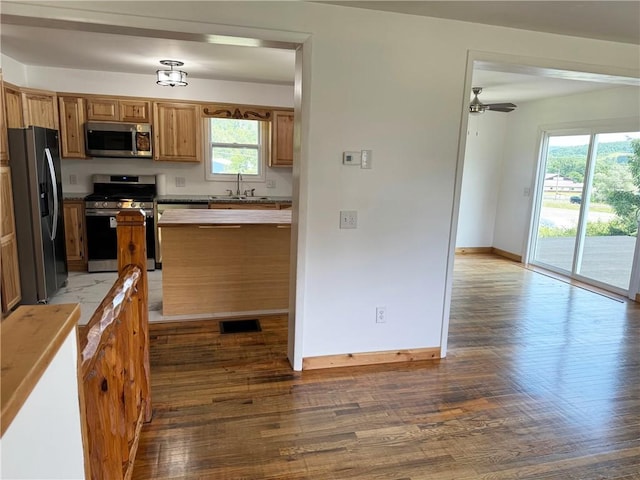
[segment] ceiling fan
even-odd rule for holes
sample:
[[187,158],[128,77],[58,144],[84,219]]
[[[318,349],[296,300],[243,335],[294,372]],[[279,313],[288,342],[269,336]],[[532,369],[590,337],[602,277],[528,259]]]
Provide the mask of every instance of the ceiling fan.
[[498,103],[484,104],[478,99],[478,95],[482,92],[482,87],[473,87],[472,89],[474,97],[469,106],[470,113],[475,114],[483,113],[487,110],[492,111],[505,112],[507,113],[513,111],[517,106],[512,103]]

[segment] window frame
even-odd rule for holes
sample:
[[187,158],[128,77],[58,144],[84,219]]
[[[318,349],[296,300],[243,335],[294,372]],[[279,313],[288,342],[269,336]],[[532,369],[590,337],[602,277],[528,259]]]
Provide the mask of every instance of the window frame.
[[[211,136],[211,121],[216,120],[239,120],[214,117],[208,117],[204,119],[205,139],[205,148],[207,149],[205,153],[205,181],[217,181],[236,182],[237,178],[237,173],[212,173],[212,153],[214,147],[229,148],[255,148],[255,144],[219,143],[213,143]],[[266,182],[266,171],[268,164],[268,158],[270,150],[270,133],[271,131],[270,122],[266,121],[249,119],[249,120],[258,122],[259,127],[258,132],[258,174],[242,173],[243,181],[260,183],[261,182]]]

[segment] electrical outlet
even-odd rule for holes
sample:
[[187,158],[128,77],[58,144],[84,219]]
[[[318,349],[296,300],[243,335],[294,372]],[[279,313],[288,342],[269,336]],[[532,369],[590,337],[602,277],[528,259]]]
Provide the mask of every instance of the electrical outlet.
[[77,183],[77,175],[73,174],[72,173],[69,177],[69,183],[72,185],[76,185]]
[[386,307],[382,306],[383,307],[376,307],[376,323],[386,323]]
[[275,188],[276,186],[276,181],[272,179],[270,179],[266,181],[266,187],[269,188]]
[[176,187],[185,187],[186,183],[185,177],[175,177],[175,183]]
[[340,211],[340,229],[357,229],[357,211]]

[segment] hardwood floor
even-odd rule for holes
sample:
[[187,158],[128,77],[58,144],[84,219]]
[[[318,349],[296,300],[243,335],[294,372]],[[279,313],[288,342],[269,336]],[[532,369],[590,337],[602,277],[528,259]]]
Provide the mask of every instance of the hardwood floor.
[[286,357],[286,318],[261,318],[262,333],[219,335],[216,321],[151,325],[153,422],[144,426],[133,475],[134,479],[273,479],[302,480],[535,479],[640,479],[640,306],[619,302],[525,269],[515,263],[489,255],[469,255],[456,257],[448,358],[438,361],[299,372],[291,372]]

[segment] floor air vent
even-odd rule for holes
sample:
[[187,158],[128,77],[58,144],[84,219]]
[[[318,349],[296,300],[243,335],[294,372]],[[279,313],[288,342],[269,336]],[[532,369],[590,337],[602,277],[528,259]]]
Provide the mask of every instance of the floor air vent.
[[259,332],[261,331],[260,323],[258,319],[247,319],[243,320],[238,320],[220,321],[220,334],[242,333]]

